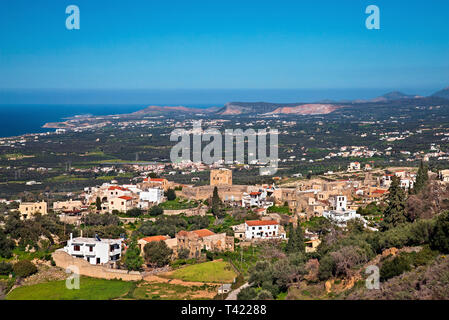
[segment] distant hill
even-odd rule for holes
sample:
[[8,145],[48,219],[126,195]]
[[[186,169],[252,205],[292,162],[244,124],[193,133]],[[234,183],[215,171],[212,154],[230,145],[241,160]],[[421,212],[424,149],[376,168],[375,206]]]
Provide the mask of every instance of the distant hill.
[[328,114],[342,107],[335,104],[322,104],[314,103],[310,104],[298,103],[287,103],[287,104],[260,102],[229,102],[222,109],[218,110],[217,114],[222,115],[258,114],[268,115],[279,114],[292,114],[303,115],[324,114]]
[[438,97],[442,98],[449,99],[449,87],[447,87],[433,94],[432,97]]
[[192,108],[181,106],[149,106],[144,109],[135,112],[130,114],[135,116],[144,115],[155,115],[166,114],[177,113],[175,114],[184,113],[188,114],[205,113],[210,113],[218,111],[220,108],[216,107],[206,108]]

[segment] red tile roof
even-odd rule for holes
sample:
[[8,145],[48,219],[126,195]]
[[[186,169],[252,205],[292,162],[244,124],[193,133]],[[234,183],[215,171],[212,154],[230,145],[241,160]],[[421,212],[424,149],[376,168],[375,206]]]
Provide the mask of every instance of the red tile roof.
[[131,198],[133,197],[128,196],[122,196],[118,198],[128,201],[133,199]]
[[197,230],[191,231],[197,234],[198,236],[202,238],[203,237],[214,235],[215,233],[207,229],[200,229],[202,230]]
[[129,191],[129,189],[121,187],[122,186],[112,186],[107,189],[109,190],[118,190],[125,191]]
[[273,220],[253,220],[251,221],[246,221],[246,224],[249,226],[259,226],[274,225],[278,225],[278,222]]
[[143,238],[140,240],[143,240],[147,242],[152,242],[163,241],[167,239],[167,237],[165,236],[158,235],[156,236],[152,236]]
[[195,234],[199,237],[201,238],[213,235],[215,235],[215,233],[207,229],[199,229],[201,230],[188,231],[184,231],[184,230],[179,232],[178,235],[182,236],[186,236],[190,233],[194,233]]

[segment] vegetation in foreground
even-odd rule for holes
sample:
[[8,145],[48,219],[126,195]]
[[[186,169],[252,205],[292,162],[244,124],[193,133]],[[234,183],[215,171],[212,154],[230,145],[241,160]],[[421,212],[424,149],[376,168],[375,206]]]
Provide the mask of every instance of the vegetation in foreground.
[[55,281],[26,286],[19,287],[10,292],[7,296],[7,300],[107,300],[119,298],[128,293],[130,289],[135,285],[131,282],[127,282],[118,280],[108,280],[84,277],[80,277],[80,290],[70,290],[66,288],[66,281]]

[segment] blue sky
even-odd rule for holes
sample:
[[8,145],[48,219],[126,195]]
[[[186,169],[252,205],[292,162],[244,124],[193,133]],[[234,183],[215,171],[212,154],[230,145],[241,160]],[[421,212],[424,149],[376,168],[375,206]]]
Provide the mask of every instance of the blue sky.
[[[449,85],[449,1],[445,0],[371,0],[259,1],[231,0],[184,1],[46,0],[32,1],[26,0],[0,1],[0,88],[87,89],[231,89],[240,88],[253,89],[398,88],[436,90]],[[65,7],[71,4],[79,5],[81,13],[81,30],[68,31],[65,27]],[[379,5],[381,12],[381,30],[366,30],[365,25],[365,8],[371,4]]]

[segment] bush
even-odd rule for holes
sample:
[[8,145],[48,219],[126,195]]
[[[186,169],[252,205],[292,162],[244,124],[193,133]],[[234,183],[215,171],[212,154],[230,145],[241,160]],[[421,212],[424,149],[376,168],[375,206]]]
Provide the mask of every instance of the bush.
[[251,287],[247,287],[243,289],[238,293],[237,298],[239,300],[253,300],[257,297],[257,293],[255,289]]
[[17,277],[24,278],[36,273],[38,271],[37,268],[31,261],[27,260],[23,260],[14,264],[13,269],[14,273]]
[[411,270],[410,261],[407,257],[403,255],[400,255],[391,260],[388,260],[383,263],[381,267],[380,274],[380,280],[383,282],[391,278],[401,275],[403,272]]
[[273,299],[273,297],[271,293],[270,292],[270,291],[265,290],[261,290],[257,295],[257,300],[269,300]]
[[184,248],[180,250],[179,250],[178,254],[178,258],[180,259],[184,259],[184,260],[189,258],[190,251],[188,249]]
[[10,263],[4,262],[0,262],[0,275],[9,275],[13,270],[12,264]]
[[163,214],[163,209],[159,206],[154,206],[150,208],[149,213],[150,216],[158,216]]
[[443,253],[449,253],[449,212],[445,212],[438,217],[436,224],[433,229],[431,238],[430,243],[432,249],[437,250]]
[[129,210],[126,213],[127,216],[134,217],[141,217],[139,216],[143,215],[143,211],[141,209],[137,208],[133,208]]
[[171,201],[176,199],[176,194],[174,190],[170,188],[166,191],[165,196],[166,196],[168,201]]
[[320,260],[320,264],[318,274],[319,279],[322,281],[329,279],[334,273],[336,268],[335,262],[331,256],[330,255],[326,255]]
[[159,241],[157,242],[151,242],[147,243],[144,247],[144,257],[147,264],[152,265],[158,267],[162,267],[169,264],[173,252],[167,245],[164,241]]

